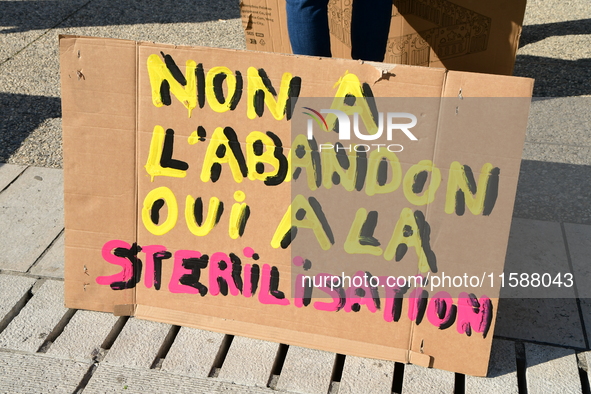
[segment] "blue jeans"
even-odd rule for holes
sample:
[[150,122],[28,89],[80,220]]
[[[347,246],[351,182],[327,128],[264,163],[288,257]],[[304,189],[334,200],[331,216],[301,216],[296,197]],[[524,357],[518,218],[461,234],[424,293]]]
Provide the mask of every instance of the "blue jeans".
[[[383,61],[385,55],[392,11],[392,0],[353,0],[351,27],[351,58],[372,61]],[[328,0],[287,0],[287,9],[288,30],[293,53],[305,55],[330,57],[331,53],[328,20]]]

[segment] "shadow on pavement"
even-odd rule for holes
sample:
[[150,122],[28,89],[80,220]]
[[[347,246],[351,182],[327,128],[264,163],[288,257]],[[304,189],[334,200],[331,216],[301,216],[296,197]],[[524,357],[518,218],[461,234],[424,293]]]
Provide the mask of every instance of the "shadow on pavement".
[[517,55],[513,76],[535,78],[533,97],[565,97],[572,96],[591,95],[591,84],[588,83],[591,78],[591,59],[566,60],[547,57],[524,55]]
[[[517,55],[514,71],[515,76],[527,77],[536,79],[534,87],[534,96],[541,97],[559,97],[587,95],[591,94],[591,86],[588,82],[591,78],[591,59],[565,60],[556,58],[525,55]],[[580,35],[591,34],[591,19],[583,19],[560,22],[524,26],[520,40],[520,48],[543,40],[550,37],[573,35]],[[567,51],[575,48],[566,48]],[[557,58],[562,54],[556,54]]]
[[0,123],[0,162],[7,162],[8,158],[19,148],[28,135],[47,119],[61,117],[61,102],[59,98],[51,97],[4,93],[0,93],[0,112],[2,116]]
[[[0,34],[50,29],[56,26],[69,27],[145,24],[152,23],[190,23],[239,18],[239,11],[238,0],[220,0],[216,1],[198,0],[130,0],[115,3],[105,0],[93,1],[75,0],[59,1],[0,1],[0,26],[6,26],[5,30],[0,30]],[[92,2],[93,8],[99,8],[101,12],[84,13],[84,7]],[[71,17],[73,13],[77,13],[75,17]]]

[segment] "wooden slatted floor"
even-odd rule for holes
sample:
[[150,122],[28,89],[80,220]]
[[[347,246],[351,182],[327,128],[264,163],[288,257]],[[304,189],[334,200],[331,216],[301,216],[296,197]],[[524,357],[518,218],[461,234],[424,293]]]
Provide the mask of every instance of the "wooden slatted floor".
[[[63,305],[63,208],[61,186],[62,170],[0,165],[0,350],[0,393],[184,393],[207,392],[270,393],[274,392],[331,393],[589,393],[587,337],[585,331],[586,309],[580,309],[575,322],[581,331],[573,331],[571,339],[556,336],[556,341],[539,341],[511,336],[511,331],[506,329],[494,340],[489,378],[479,378],[397,363],[342,355],[246,338],[95,312],[66,309]],[[590,234],[588,226],[566,226],[567,233]],[[573,254],[591,255],[591,250],[585,251],[586,244],[572,244]],[[535,221],[525,223],[520,224],[533,226]]]

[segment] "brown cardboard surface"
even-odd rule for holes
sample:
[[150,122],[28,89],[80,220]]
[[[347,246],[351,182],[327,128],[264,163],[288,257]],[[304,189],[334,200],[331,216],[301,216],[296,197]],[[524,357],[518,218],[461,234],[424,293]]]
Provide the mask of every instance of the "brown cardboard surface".
[[[453,319],[447,327],[437,315],[442,302],[449,302],[448,313],[461,301],[430,292],[420,318],[410,316],[420,298],[403,298],[397,319],[387,318],[395,304],[383,294],[378,310],[361,301],[334,312],[323,311],[333,302],[315,292],[309,305],[291,291],[292,279],[301,274],[337,273],[338,265],[325,272],[315,265],[308,273],[294,265],[297,253],[323,254],[314,232],[301,229],[291,247],[272,245],[280,223],[306,178],[294,180],[293,167],[274,185],[267,185],[268,177],[279,176],[280,158],[291,159],[292,132],[305,97],[334,97],[338,87],[353,80],[376,97],[427,98],[428,106],[409,104],[420,117],[417,129],[418,140],[397,155],[403,175],[421,160],[433,160],[443,178],[434,201],[425,205],[410,204],[401,189],[366,199],[360,197],[344,204],[330,204],[330,190],[318,189],[313,196],[320,201],[334,231],[336,253],[351,227],[351,217],[359,207],[371,206],[390,219],[381,221],[375,235],[391,234],[402,209],[420,209],[431,228],[431,246],[437,254],[437,272],[477,275],[503,266],[532,86],[529,79],[446,71],[442,69],[395,65],[374,65],[349,60],[306,57],[69,36],[60,38],[65,164],[66,256],[66,306],[105,311],[150,319],[354,355],[408,362],[476,375],[486,374],[496,311],[496,284],[490,292],[474,294],[483,303],[491,296],[492,318],[486,332],[474,330],[469,337]],[[471,166],[478,182],[480,170],[488,162],[501,168],[500,186],[493,213],[486,215],[445,213],[447,182],[454,161]],[[347,275],[354,275],[356,269],[372,270],[376,275],[390,275],[395,268],[416,275],[418,258],[412,252],[397,263],[363,254],[364,267],[355,267],[359,254],[338,254],[330,263],[348,264]],[[278,96],[285,98],[288,87],[300,77],[299,95],[292,84],[291,97],[300,97],[290,117],[282,109],[274,115],[268,90],[265,105],[256,108],[255,97],[272,85]],[[241,233],[234,228],[244,203],[249,207],[249,216]],[[214,224],[216,199],[224,203],[216,225],[206,232],[208,210]],[[317,134],[320,143],[337,139],[338,133]],[[473,101],[484,97],[495,98],[485,108]],[[257,138],[270,156],[255,154]],[[195,201],[202,201],[202,220],[195,216]],[[245,156],[246,169],[238,164],[239,150]],[[505,96],[526,98],[518,102],[506,101]],[[265,162],[260,177],[256,162]],[[168,106],[166,91],[166,83],[171,92]],[[255,264],[261,271],[256,279]],[[251,283],[258,285],[253,294]]]
[[[62,108],[64,148],[67,152],[64,163],[65,235],[65,262],[66,302],[69,307],[99,310],[111,312],[114,304],[133,303],[134,289],[107,293],[93,280],[96,276],[105,275],[110,269],[89,256],[100,255],[101,245],[112,239],[134,239],[136,231],[135,218],[136,202],[135,171],[120,171],[121,167],[130,170],[135,167],[135,102],[136,48],[133,42],[113,41],[108,45],[101,41],[91,40],[82,40],[71,37],[60,39],[61,90],[63,102],[68,104]],[[118,59],[120,64],[113,65],[113,59]],[[110,78],[104,78],[104,74],[110,74]],[[85,297],[77,297],[80,292]]]
[[[391,27],[384,62],[389,63],[439,67],[455,70],[507,75],[512,73],[525,10],[526,1],[498,0],[485,2],[474,0],[393,0]],[[247,48],[253,50],[286,53],[291,53],[286,21],[285,0],[241,0],[241,14],[246,37]],[[328,13],[331,36],[332,57],[351,58],[350,24],[352,8],[350,0],[330,0]]]

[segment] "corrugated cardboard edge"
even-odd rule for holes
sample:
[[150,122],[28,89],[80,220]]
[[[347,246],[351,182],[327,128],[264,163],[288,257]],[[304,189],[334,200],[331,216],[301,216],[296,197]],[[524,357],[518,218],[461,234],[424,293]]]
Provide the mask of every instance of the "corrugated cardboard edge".
[[263,325],[210,316],[205,316],[190,314],[185,312],[138,304],[137,303],[134,316],[140,319],[160,322],[170,324],[177,324],[182,321],[184,326],[242,336],[291,345],[311,348],[337,353],[347,349],[346,355],[395,361],[404,363],[408,363],[412,360],[418,365],[429,367],[431,358],[426,355],[412,355],[408,349],[394,348],[389,346],[366,343],[321,334],[305,333],[293,330],[289,330]]

